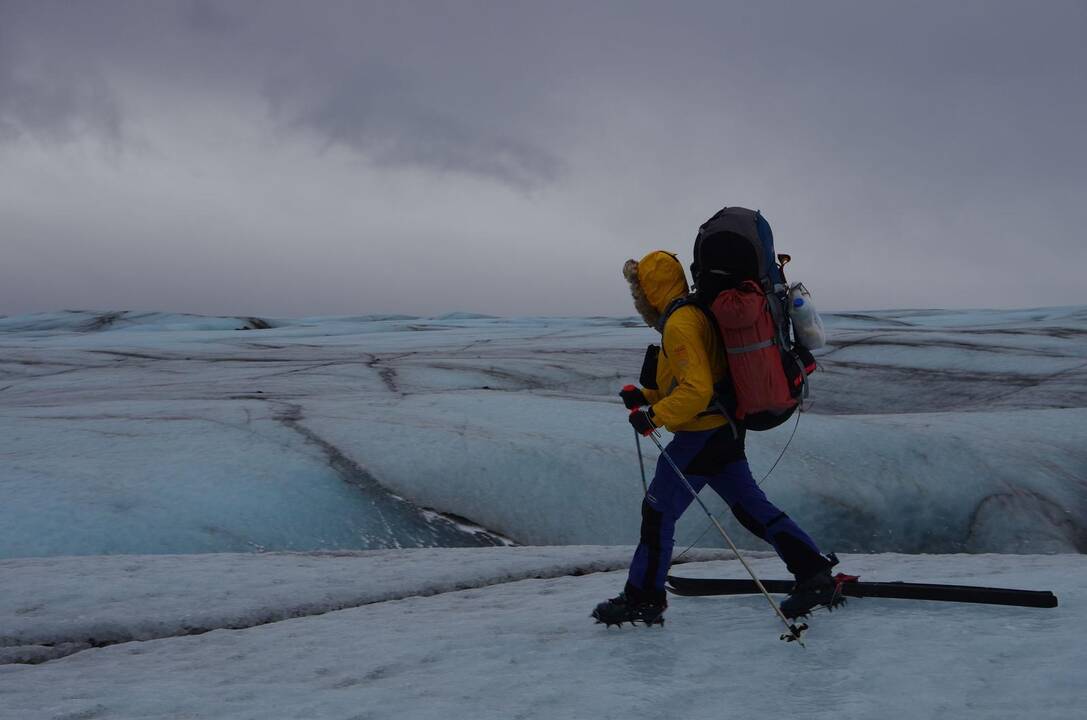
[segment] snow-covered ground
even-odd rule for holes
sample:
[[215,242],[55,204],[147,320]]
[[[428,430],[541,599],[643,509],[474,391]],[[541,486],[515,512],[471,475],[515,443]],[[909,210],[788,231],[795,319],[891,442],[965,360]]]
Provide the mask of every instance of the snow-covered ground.
[[[57,579],[74,561],[0,561],[4,587],[34,585],[33,608],[6,601],[0,606],[0,626],[31,635],[57,629],[57,640],[97,626],[155,628],[159,638],[91,649],[39,665],[0,665],[0,719],[301,718],[348,720],[399,718],[540,718],[715,718],[728,717],[864,718],[1069,719],[1084,716],[1083,670],[1087,654],[1078,638],[1087,599],[1087,558],[1081,555],[872,555],[843,557],[843,568],[871,580],[920,580],[1052,589],[1061,601],[1056,610],[867,599],[851,600],[841,612],[814,614],[804,648],[778,641],[779,624],[762,597],[672,598],[665,628],[604,629],[587,618],[592,605],[620,589],[625,573],[565,574],[604,568],[623,552],[572,547],[389,551],[358,555],[271,555],[171,558],[102,559],[84,558],[81,581]],[[683,565],[685,576],[742,577],[740,563],[732,560]],[[348,609],[330,611],[320,597],[352,585],[359,591]],[[240,617],[255,626],[192,634],[192,618],[213,619],[219,602],[219,627],[235,627]],[[758,553],[753,566],[767,578],[783,575],[779,560]],[[229,597],[226,584],[251,596],[245,603]],[[291,619],[264,624],[267,608]],[[146,593],[157,584],[161,603]]]
[[[636,540],[641,486],[633,439],[615,389],[636,377],[644,347],[656,334],[635,320],[607,318],[370,317],[301,319],[213,318],[160,314],[70,312],[0,319],[0,557],[495,545],[510,540],[523,544],[624,544]],[[828,549],[859,552],[1079,552],[1087,547],[1087,307],[1020,311],[890,311],[827,316],[831,346],[819,354],[823,368],[813,379],[814,398],[784,456],[763,487]],[[749,438],[749,454],[757,476],[769,469],[794,431],[792,423]],[[694,512],[679,527],[680,544],[719,542]],[[751,548],[758,543],[733,524],[738,539]]]
[[[814,399],[798,425],[750,436],[748,456],[760,477],[788,449],[763,487],[828,549],[840,551],[843,570],[873,580],[947,582],[1054,590],[1061,607],[1047,610],[866,599],[812,619],[806,649],[777,641],[779,624],[762,597],[673,598],[666,628],[607,630],[587,618],[592,606],[620,590],[638,525],[641,490],[634,443],[615,389],[634,378],[652,332],[634,320],[606,318],[369,317],[290,320],[70,312],[0,320],[0,719],[187,718],[702,718],[774,716],[813,718],[1078,718],[1084,715],[1084,646],[1076,638],[1087,612],[1087,349],[1087,307],[1022,311],[901,311],[827,316],[831,346],[821,352]],[[743,577],[742,567],[723,550],[692,550],[677,575]],[[679,525],[679,546],[719,543],[697,510]],[[780,561],[762,548],[749,555],[763,577],[786,577]],[[727,519],[742,546],[758,545]]]
[[[96,646],[203,632],[221,628],[242,628],[415,595],[426,595],[529,578],[545,578],[621,569],[628,566],[633,547],[568,546],[560,549],[539,547],[408,550],[294,553],[73,557],[0,560],[5,593],[0,596],[0,662],[40,662]],[[696,549],[686,555],[687,561],[732,557],[729,551]]]

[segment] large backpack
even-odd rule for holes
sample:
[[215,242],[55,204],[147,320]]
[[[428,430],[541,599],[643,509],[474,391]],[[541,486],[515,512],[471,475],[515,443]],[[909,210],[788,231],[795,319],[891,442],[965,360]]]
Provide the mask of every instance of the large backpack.
[[725,207],[699,227],[694,246],[694,261],[691,266],[695,289],[691,296],[677,301],[666,312],[666,316],[685,304],[696,304],[705,312],[718,332],[727,354],[729,373],[716,387],[712,407],[751,430],[765,430],[778,426],[791,416],[808,392],[807,376],[817,367],[809,350],[794,341],[788,310],[789,292],[783,270],[790,256],[776,255],[770,226],[760,212],[738,207]]

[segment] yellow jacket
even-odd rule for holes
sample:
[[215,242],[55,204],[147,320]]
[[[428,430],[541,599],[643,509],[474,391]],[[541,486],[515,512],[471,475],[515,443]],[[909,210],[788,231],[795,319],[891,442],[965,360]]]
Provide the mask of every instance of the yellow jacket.
[[[727,360],[716,331],[702,310],[691,304],[678,308],[669,318],[662,335],[662,350],[659,357],[656,376],[658,390],[643,388],[642,392],[651,405],[651,416],[657,425],[663,425],[670,431],[703,431],[724,426],[728,421],[720,413],[698,417],[707,410],[714,392],[713,385],[726,376]],[[637,263],[637,283],[649,304],[661,316],[673,301],[687,294],[688,289],[682,265],[673,254],[655,250]]]

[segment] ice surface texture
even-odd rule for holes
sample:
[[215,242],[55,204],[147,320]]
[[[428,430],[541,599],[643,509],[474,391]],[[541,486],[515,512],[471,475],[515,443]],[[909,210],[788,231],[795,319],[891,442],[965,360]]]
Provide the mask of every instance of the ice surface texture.
[[[624,544],[636,541],[641,487],[632,433],[615,392],[636,377],[644,348],[656,335],[634,319],[361,316],[296,320],[70,312],[0,319],[0,557],[117,553],[343,549],[455,545],[583,543]],[[814,398],[787,453],[763,487],[826,548],[842,551],[959,552],[1079,552],[1087,547],[1087,308],[1017,311],[902,311],[825,315],[829,346],[819,354],[823,369],[813,378]],[[757,478],[769,468],[791,433],[792,424],[750,437],[749,454]],[[681,548],[705,529],[705,517],[690,512],[677,531]],[[758,542],[732,524],[740,544],[758,548]],[[719,542],[711,532],[700,543]],[[724,507],[707,493],[716,512]]]
[[[44,610],[22,609],[40,625],[62,619],[63,608],[81,609],[90,624],[125,609],[181,636],[95,648],[37,666],[0,664],[0,720],[38,719],[315,718],[509,719],[602,718],[640,719],[789,717],[831,720],[846,718],[1074,719],[1083,717],[1084,646],[1076,637],[1087,598],[1087,558],[1081,555],[1024,556],[850,556],[842,566],[868,580],[912,580],[1053,589],[1062,606],[1042,609],[869,599],[850,600],[843,610],[812,616],[805,649],[777,641],[781,628],[762,597],[673,598],[665,628],[608,630],[590,623],[589,609],[622,586],[624,571],[512,581],[511,568],[573,569],[586,559],[586,548],[524,549],[394,551],[366,557],[289,557],[270,555],[141,559],[85,558],[81,585],[117,582],[133,596],[94,587],[95,596],[114,603],[103,608],[66,597],[76,583],[63,583],[51,561],[0,561],[0,583],[40,583],[37,599]],[[186,635],[185,617],[208,616],[207,601],[223,598],[214,581],[227,569],[238,592],[258,598],[263,587],[268,610],[286,614],[298,605],[292,593],[271,590],[270,577],[303,596],[317,597],[306,585],[318,578],[339,578],[343,591],[354,581],[348,576],[372,574],[392,600],[245,628]],[[684,575],[743,577],[738,561],[687,566]],[[751,560],[761,575],[780,578],[780,560],[764,557]],[[163,612],[146,591],[161,582]],[[0,627],[11,626],[7,603],[0,603]],[[463,563],[448,563],[450,553],[464,555]],[[236,610],[245,603],[227,598],[223,603]]]
[[[479,587],[530,578],[545,578],[625,569],[634,547],[569,546],[561,548],[518,547],[446,548],[349,552],[174,555],[0,559],[0,663],[38,663],[91,648],[126,642],[198,634],[217,629],[241,629],[385,601]],[[732,558],[731,550],[695,550],[687,560]]]

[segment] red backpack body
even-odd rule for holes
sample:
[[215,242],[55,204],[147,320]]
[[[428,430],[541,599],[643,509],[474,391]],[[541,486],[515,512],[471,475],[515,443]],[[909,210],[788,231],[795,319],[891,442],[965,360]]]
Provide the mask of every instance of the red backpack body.
[[720,292],[711,304],[710,309],[719,330],[725,348],[735,399],[734,417],[742,422],[749,414],[768,413],[775,415],[787,413],[797,405],[797,399],[783,364],[777,338],[777,329],[766,296],[754,282],[748,281],[736,288]]

